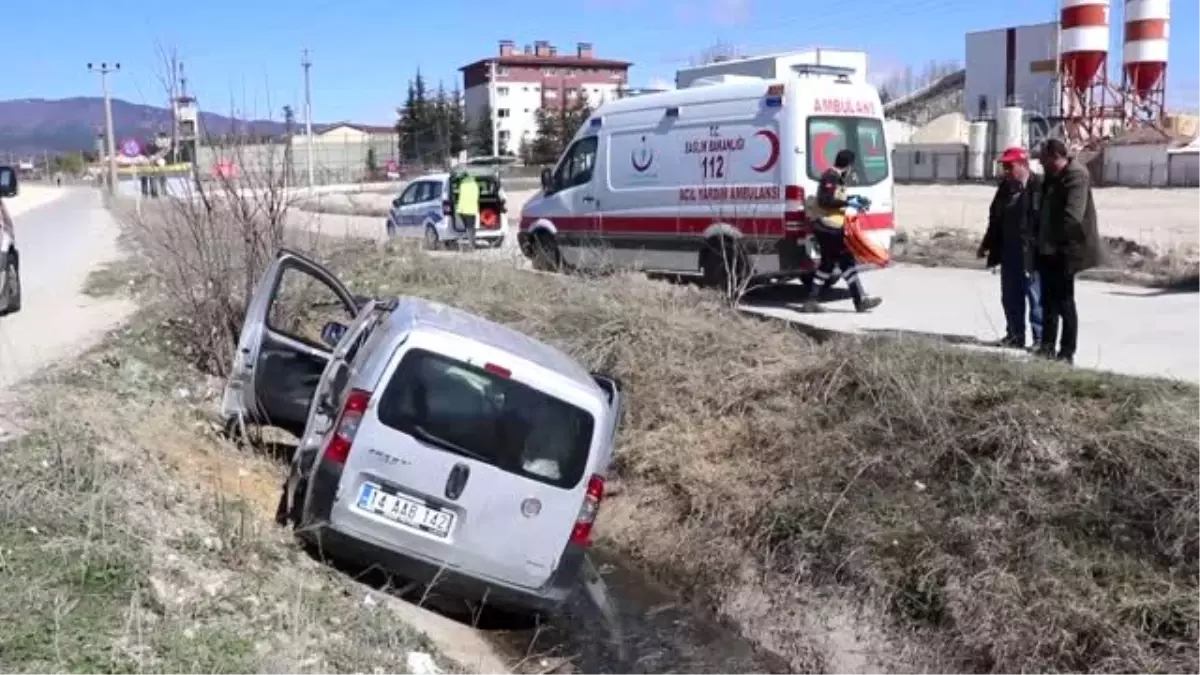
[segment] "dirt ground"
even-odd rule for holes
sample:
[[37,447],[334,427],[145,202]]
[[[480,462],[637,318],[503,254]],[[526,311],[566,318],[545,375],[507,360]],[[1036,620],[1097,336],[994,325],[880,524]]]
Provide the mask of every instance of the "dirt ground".
[[[1151,248],[1161,254],[1181,254],[1195,256],[1200,244],[1200,189],[1157,189],[1099,188],[1095,191],[1101,236],[1126,239]],[[896,195],[898,228],[914,235],[956,231],[964,231],[982,236],[985,230],[988,207],[994,194],[994,187],[987,185],[896,185]]]
[[14,218],[30,210],[52,202],[66,193],[60,188],[37,185],[21,184],[18,196],[4,201],[10,216]]

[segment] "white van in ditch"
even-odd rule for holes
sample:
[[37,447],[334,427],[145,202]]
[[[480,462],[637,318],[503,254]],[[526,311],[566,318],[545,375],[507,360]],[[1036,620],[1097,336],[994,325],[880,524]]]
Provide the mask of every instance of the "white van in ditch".
[[818,179],[842,148],[857,153],[856,177],[849,189],[871,200],[872,210],[859,216],[862,227],[875,244],[889,250],[894,233],[894,190],[881,102],[874,86],[851,82],[845,69],[812,67],[784,80],[729,76],[681,90],[633,97],[602,105],[581,128],[554,168],[542,172],[543,190],[522,209],[518,238],[522,250],[538,268],[615,266],[678,274],[702,273],[713,283],[728,278],[735,265],[757,278],[811,277],[813,264],[804,204],[815,196]]
[[430,593],[526,613],[553,613],[589,576],[585,560],[621,416],[622,387],[617,379],[589,372],[563,352],[506,327],[456,309],[414,297],[370,300],[353,296],[330,271],[297,252],[282,250],[261,278],[250,303],[220,410],[228,431],[243,434],[247,425],[271,425],[299,437],[276,517],[295,526],[297,536],[332,558],[374,566],[426,587]]

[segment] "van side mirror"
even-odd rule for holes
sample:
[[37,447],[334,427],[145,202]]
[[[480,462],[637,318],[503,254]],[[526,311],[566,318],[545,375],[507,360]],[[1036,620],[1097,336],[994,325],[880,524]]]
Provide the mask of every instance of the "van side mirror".
[[330,321],[323,326],[321,332],[321,340],[328,346],[332,348],[338,344],[348,329],[347,325],[334,321]]
[[17,173],[11,166],[0,166],[0,198],[9,198],[18,196],[18,178]]
[[401,201],[400,197],[397,197],[393,199],[391,203],[392,207],[399,207]]
[[553,180],[552,172],[550,168],[543,168],[540,175],[541,186],[544,192],[549,192],[552,186]]

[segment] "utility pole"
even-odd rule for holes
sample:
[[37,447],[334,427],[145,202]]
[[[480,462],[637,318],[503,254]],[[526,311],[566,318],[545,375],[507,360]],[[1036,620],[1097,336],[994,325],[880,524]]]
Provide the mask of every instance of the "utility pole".
[[284,176],[283,178],[285,187],[291,186],[294,182],[293,150],[294,138],[294,127],[295,117],[293,109],[291,105],[284,105],[283,109],[285,128],[286,145],[284,151],[285,155],[284,164]]
[[119,71],[120,63],[109,64],[102,62],[96,68],[93,63],[87,63],[87,69],[91,72],[100,74],[105,110],[106,148],[108,156],[108,172],[109,176],[108,191],[110,196],[116,195],[117,172],[116,147],[115,142],[111,101],[107,79],[108,74]]
[[497,63],[493,58],[489,63],[489,110],[492,135],[492,155],[495,157],[499,156],[499,144],[498,115],[496,104],[497,95],[496,91]]
[[307,140],[307,163],[308,185],[311,193],[315,184],[314,161],[314,143],[312,125],[311,90],[310,85],[310,70],[312,65],[307,48],[303,50],[301,65],[304,71],[305,109],[305,124]]

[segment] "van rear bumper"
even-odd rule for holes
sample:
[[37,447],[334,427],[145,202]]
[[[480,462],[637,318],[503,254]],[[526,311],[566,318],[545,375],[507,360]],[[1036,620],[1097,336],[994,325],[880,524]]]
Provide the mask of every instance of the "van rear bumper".
[[504,582],[448,567],[444,563],[410,551],[403,551],[381,544],[334,523],[334,503],[337,499],[337,487],[342,475],[340,468],[322,462],[314,469],[311,501],[307,506],[310,525],[297,530],[297,536],[318,547],[322,556],[364,567],[374,566],[406,580],[431,587],[433,592],[518,612],[556,614],[578,586],[578,577],[587,550],[568,544],[556,569],[545,585],[536,589],[517,587]]
[[[538,589],[522,589],[493,580],[484,579],[447,567],[438,561],[428,560],[415,554],[403,553],[366,541],[355,535],[341,531],[328,522],[306,530],[299,534],[318,548],[323,556],[363,567],[376,567],[403,579],[429,587],[431,594],[443,595],[513,611],[552,614],[558,613],[574,589],[574,583],[558,584],[560,575],[556,573],[545,587]],[[582,550],[573,565],[565,556],[560,565],[559,570],[575,569],[569,581],[573,581],[582,560]]]

